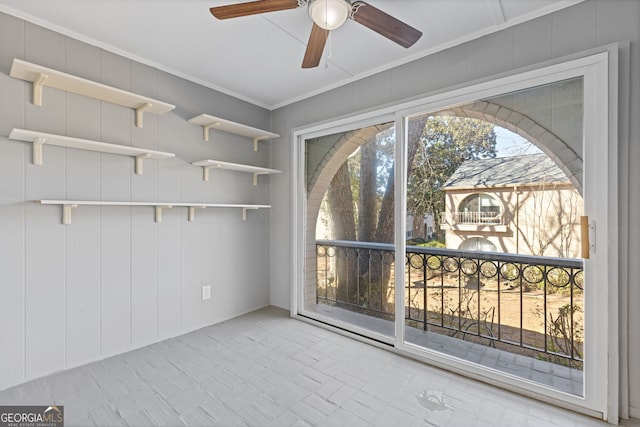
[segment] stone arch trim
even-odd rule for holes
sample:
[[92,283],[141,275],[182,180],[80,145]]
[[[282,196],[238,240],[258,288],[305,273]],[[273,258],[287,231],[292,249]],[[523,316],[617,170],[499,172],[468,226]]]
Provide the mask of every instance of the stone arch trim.
[[338,170],[351,154],[359,147],[382,131],[391,127],[392,123],[387,124],[372,126],[352,131],[346,132],[326,154],[318,164],[308,180],[307,185],[307,230],[311,229],[315,232],[315,223],[322,200],[327,189]]
[[447,109],[448,115],[478,119],[496,124],[523,137],[535,145],[556,163],[559,168],[564,172],[582,196],[583,190],[583,162],[581,157],[567,144],[547,129],[525,115],[501,105],[484,101],[477,101],[473,103]]
[[[523,137],[535,145],[554,161],[563,171],[582,195],[583,183],[583,165],[582,158],[568,145],[550,131],[525,115],[501,105],[484,101],[478,101],[448,109],[448,115],[478,119],[499,125]],[[346,159],[360,146],[381,131],[391,127],[390,123],[346,132],[326,154],[317,166],[307,183],[307,190],[308,204],[309,221],[317,219],[317,211],[328,187],[336,172]],[[315,226],[315,222],[306,224]]]
[[305,232],[305,287],[304,303],[307,308],[316,304],[316,251],[315,238],[316,224],[321,204],[328,187],[338,170],[342,165],[355,150],[380,132],[391,127],[394,123],[382,124],[346,132],[340,138],[323,157],[307,180],[307,202],[305,223],[306,227]]
[[[323,197],[338,169],[356,149],[382,131],[392,126],[392,122],[346,132],[322,158],[307,181],[306,231],[305,266],[306,275],[305,282],[305,305],[310,306],[316,303],[315,290],[316,262],[315,233],[318,214]],[[501,105],[484,101],[478,101],[446,110],[448,115],[478,119],[499,125],[523,137],[534,144],[554,161],[564,172],[582,196],[583,165],[582,158],[568,145],[550,131],[525,115]]]

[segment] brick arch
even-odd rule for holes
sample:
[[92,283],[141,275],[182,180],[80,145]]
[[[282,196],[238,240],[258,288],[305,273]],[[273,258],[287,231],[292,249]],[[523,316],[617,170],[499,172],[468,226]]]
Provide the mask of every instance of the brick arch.
[[[307,187],[305,268],[307,275],[305,286],[305,306],[315,305],[316,246],[315,241],[316,224],[322,200],[336,172],[354,151],[381,131],[393,126],[389,123],[346,132],[339,139],[314,167],[313,172],[307,176]],[[582,196],[582,159],[571,147],[537,122],[516,111],[500,105],[483,101],[478,101],[445,110],[446,115],[478,119],[499,125],[523,137],[535,145],[554,161],[564,172]]]
[[323,197],[337,171],[354,151],[377,134],[393,125],[393,122],[388,124],[378,125],[347,132],[338,139],[338,140],[324,156],[321,161],[316,164],[314,169],[307,181],[307,230],[312,230],[315,239],[315,230],[317,217]]
[[353,152],[380,132],[391,127],[393,123],[372,126],[344,133],[324,156],[313,167],[313,172],[307,175],[307,195],[305,239],[306,243],[305,252],[305,269],[307,276],[305,280],[305,307],[313,306],[316,302],[316,278],[316,240],[315,236],[317,219],[323,198],[333,178],[338,170]]
[[[535,145],[555,162],[558,167],[563,171],[581,194],[583,186],[583,167],[581,157],[567,144],[547,129],[525,115],[501,105],[484,101],[478,101],[473,103],[451,108],[446,110],[447,115],[472,118],[481,120],[496,124],[521,136]],[[383,130],[389,128],[393,124],[384,124],[346,132],[326,154],[316,166],[307,183],[307,194],[309,203],[307,210],[309,220],[316,220],[321,201],[334,175],[346,159],[361,145]],[[312,225],[315,230],[315,222],[308,221],[307,225]]]
[[447,115],[477,119],[496,124],[521,136],[533,144],[546,154],[566,175],[582,196],[583,190],[583,164],[582,159],[570,146],[547,129],[527,116],[501,105],[484,101],[478,101],[473,103],[464,105],[446,110]]

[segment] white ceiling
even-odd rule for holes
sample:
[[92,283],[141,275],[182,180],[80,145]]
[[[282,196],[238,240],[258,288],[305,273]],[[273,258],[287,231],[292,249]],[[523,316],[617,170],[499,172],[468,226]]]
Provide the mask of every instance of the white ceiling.
[[235,3],[246,0],[0,0],[0,10],[177,75],[267,108],[273,109],[463,42],[572,5],[583,0],[366,0],[371,4],[422,31],[424,36],[412,47],[405,49],[350,19],[343,27],[333,31],[325,49],[325,57],[330,50],[331,56],[314,69],[300,69],[312,23],[305,7],[290,10],[219,21],[208,12],[210,7]]

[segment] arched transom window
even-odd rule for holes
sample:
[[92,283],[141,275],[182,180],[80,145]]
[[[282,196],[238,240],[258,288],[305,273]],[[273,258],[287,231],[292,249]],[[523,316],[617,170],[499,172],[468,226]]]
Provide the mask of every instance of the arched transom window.
[[494,197],[488,194],[483,193],[479,194],[473,194],[467,197],[460,203],[457,215],[457,222],[464,224],[502,224],[502,208],[500,202]]
[[492,242],[487,239],[479,237],[473,237],[463,241],[459,247],[460,250],[469,251],[479,251],[498,252],[497,248]]

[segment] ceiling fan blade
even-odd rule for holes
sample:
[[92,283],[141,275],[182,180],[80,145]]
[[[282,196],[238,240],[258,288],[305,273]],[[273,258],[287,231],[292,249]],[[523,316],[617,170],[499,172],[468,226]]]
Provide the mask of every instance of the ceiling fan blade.
[[324,29],[314,23],[310,35],[302,65],[302,68],[313,68],[319,65],[329,33],[329,30]]
[[276,11],[298,8],[299,5],[298,0],[257,0],[259,1],[254,1],[210,8],[210,11],[213,16],[219,19],[226,19]]
[[352,19],[400,45],[406,48],[411,46],[422,36],[422,32],[376,8],[363,1],[354,1],[352,5],[353,14]]

